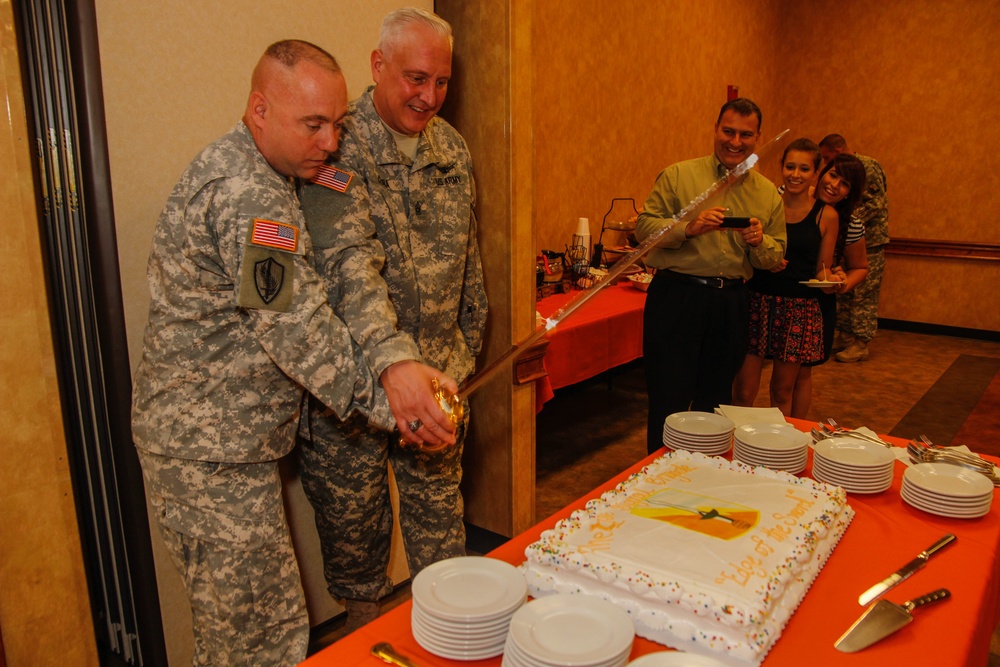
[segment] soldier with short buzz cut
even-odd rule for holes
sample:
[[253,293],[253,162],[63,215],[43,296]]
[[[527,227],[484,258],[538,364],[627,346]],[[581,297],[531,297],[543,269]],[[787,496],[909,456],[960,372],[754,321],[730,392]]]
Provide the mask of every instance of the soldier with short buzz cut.
[[[328,304],[323,283],[307,259],[311,249],[297,194],[299,180],[312,178],[337,146],[347,103],[346,83],[334,57],[313,44],[289,39],[269,46],[254,70],[243,121],[193,159],[172,192],[155,228],[148,268],[151,301],[141,360],[135,374],[132,425],[150,503],[168,550],[184,580],[193,612],[195,665],[295,665],[307,656],[309,625],[303,591],[284,512],[277,461],[294,446],[304,387],[341,418],[356,418],[385,429],[412,414],[394,415],[378,380],[369,369],[348,330]],[[456,390],[454,382],[441,376],[439,382]],[[356,242],[360,248],[371,241],[362,234]]]
[[[397,355],[416,350],[427,364],[461,381],[472,374],[481,345],[487,310],[474,211],[475,193],[471,159],[464,140],[452,126],[438,116],[451,76],[452,28],[435,14],[416,8],[392,11],[383,21],[378,47],[370,56],[374,85],[350,105],[340,155],[303,192],[303,212],[317,246],[336,247],[343,244],[340,235],[370,218],[386,254],[384,267],[355,265],[350,282],[329,279],[334,263],[325,249],[318,249],[314,258],[326,279],[330,302],[349,326],[376,372]],[[403,438],[424,442],[428,447],[402,446],[399,433],[380,431],[358,417],[341,422],[323,416],[323,408],[314,401],[307,428],[301,430],[302,483],[316,514],[328,588],[334,597],[344,598],[351,630],[378,616],[378,600],[392,590],[388,569],[393,521],[388,488],[388,468],[391,464],[399,493],[400,523],[411,577],[435,561],[465,554],[461,461],[466,422],[441,446],[443,426],[424,417],[402,427]],[[416,377],[407,386],[415,392],[425,389],[427,380]]]
[[[885,248],[890,240],[888,228],[888,205],[886,176],[881,166],[875,159],[857,153],[853,153],[864,165],[866,177],[866,186],[859,205],[852,217],[863,225],[869,273],[864,282],[851,292],[838,295],[836,332],[833,348],[838,351],[834,358],[841,362],[854,362],[866,360],[869,354],[868,345],[875,337],[877,330],[877,311],[885,265]],[[852,154],[844,137],[838,134],[830,134],[823,138],[819,144],[824,163],[841,153]]]

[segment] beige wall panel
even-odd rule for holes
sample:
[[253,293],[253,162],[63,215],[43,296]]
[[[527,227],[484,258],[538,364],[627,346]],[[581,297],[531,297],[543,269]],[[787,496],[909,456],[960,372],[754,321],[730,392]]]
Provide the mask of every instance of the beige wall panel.
[[0,449],[4,464],[0,478],[0,620],[6,664],[13,667],[98,664],[75,507],[70,481],[54,356],[30,157],[35,149],[27,132],[20,68],[10,3],[0,3],[0,99],[6,112],[0,128],[0,207],[4,212],[3,232],[0,236],[0,255],[5,259],[0,278],[0,421],[5,427]]
[[967,260],[892,255],[888,257],[879,310],[880,317],[910,321],[914,320],[915,303],[921,309],[918,321],[934,324],[1000,332],[1000,310],[996,294],[997,286],[1000,282],[1000,261]]
[[[995,37],[1000,26],[1000,2],[994,0],[945,1],[927,0],[892,0],[877,3],[824,0],[806,3],[783,1],[780,103],[794,114],[793,134],[818,140],[832,131],[845,135],[851,149],[876,158],[885,170],[889,188],[891,236],[1000,244],[992,211],[1000,208],[1000,193],[986,175],[994,161],[989,125],[1000,102]],[[970,305],[994,302],[995,263],[933,260],[888,255],[886,276],[879,316],[910,321],[1000,330],[986,314],[958,306],[967,297]],[[911,272],[931,271],[919,286],[903,278]],[[961,291],[959,299],[938,297],[952,291]]]
[[[514,158],[515,142],[524,137],[530,138],[530,81],[512,81],[515,56],[511,52],[513,36],[512,16],[521,3],[508,0],[491,0],[475,3],[438,0],[437,11],[452,24],[455,32],[455,60],[448,101],[442,112],[467,139],[475,166],[480,244],[490,308],[485,345],[479,360],[480,368],[495,359],[533,330],[532,288],[533,283],[531,195],[533,184],[529,178],[516,178],[519,165],[531,166]],[[533,387],[513,387],[511,370],[507,367],[471,399],[473,420],[463,459],[463,487],[468,522],[508,536],[522,530],[533,523],[533,452],[534,424]],[[530,160],[530,142],[525,149],[525,160]]]
[[597,0],[536,2],[533,45],[535,74],[535,161],[537,248],[562,250],[570,241],[579,217],[590,218],[592,241],[597,243],[601,220],[615,197],[632,197],[640,208],[660,170],[674,162],[711,153],[713,125],[730,84],[739,85],[741,95],[754,99],[764,110],[764,138],[774,135],[780,122],[773,100],[779,65],[772,58],[778,2],[690,2],[686,0],[610,3]]

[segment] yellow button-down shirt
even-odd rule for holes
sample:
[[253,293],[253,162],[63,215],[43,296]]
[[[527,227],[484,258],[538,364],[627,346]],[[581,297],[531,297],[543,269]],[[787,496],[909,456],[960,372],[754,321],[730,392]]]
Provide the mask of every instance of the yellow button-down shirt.
[[[777,265],[783,258],[787,241],[783,202],[773,183],[757,172],[751,171],[704,203],[702,209],[717,206],[729,208],[727,215],[753,217],[760,220],[763,230],[763,240],[756,248],[747,244],[738,230],[724,229],[687,238],[685,234],[686,221],[681,221],[666,232],[646,257],[647,266],[698,276],[749,279],[755,268],[765,270]],[[713,154],[705,157],[676,163],[666,168],[660,173],[637,221],[636,238],[640,242],[672,224],[674,216],[718,180],[726,176],[727,170]]]

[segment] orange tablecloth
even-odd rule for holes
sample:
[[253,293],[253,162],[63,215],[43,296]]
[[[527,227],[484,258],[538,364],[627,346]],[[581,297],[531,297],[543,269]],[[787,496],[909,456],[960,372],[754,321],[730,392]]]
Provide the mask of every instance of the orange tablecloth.
[[[622,364],[627,363],[642,356],[642,315],[646,294],[624,280],[615,285],[611,285],[601,290],[549,334],[549,345],[543,361],[548,376],[535,383],[538,408],[552,397],[552,391],[587,379]],[[553,295],[536,302],[536,309],[543,317],[548,318],[581,292],[575,292]]]
[[[996,563],[1000,540],[1000,502],[995,501],[990,514],[975,520],[949,519],[928,514],[904,504],[899,495],[904,464],[897,462],[892,489],[872,496],[849,494],[849,503],[857,512],[852,524],[764,662],[764,667],[813,665],[859,667],[879,667],[913,665],[937,665],[981,667],[987,664],[991,634],[1000,619],[1000,575]],[[936,555],[927,567],[890,591],[885,598],[898,603],[943,586],[950,590],[953,599],[915,612],[915,621],[881,642],[856,654],[839,653],[832,644],[863,612],[856,599],[869,586],[882,579],[949,531],[959,537],[955,544]],[[498,667],[502,658],[479,661],[453,661],[433,656],[417,644],[410,630],[410,602],[406,602],[302,663],[308,667],[372,666],[385,665],[368,653],[374,643],[386,641],[424,667]],[[517,565],[524,561],[524,548],[537,539],[541,532],[650,461],[649,457],[488,555]],[[636,637],[630,659],[665,648],[659,644]],[[800,430],[808,431],[813,424],[790,419]],[[906,442],[888,438],[901,446]]]

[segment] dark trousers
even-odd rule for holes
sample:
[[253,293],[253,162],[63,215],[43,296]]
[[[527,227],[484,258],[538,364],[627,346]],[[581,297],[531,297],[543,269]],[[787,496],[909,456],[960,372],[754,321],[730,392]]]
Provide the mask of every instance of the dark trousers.
[[661,447],[665,418],[673,413],[690,410],[712,412],[719,404],[730,404],[732,400],[732,383],[744,359],[748,346],[749,295],[745,284],[722,289],[686,282],[662,271],[657,273],[648,290],[644,313],[644,338],[643,343],[648,393],[647,445],[650,454]]

